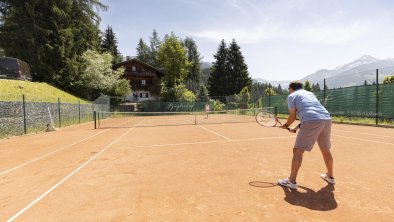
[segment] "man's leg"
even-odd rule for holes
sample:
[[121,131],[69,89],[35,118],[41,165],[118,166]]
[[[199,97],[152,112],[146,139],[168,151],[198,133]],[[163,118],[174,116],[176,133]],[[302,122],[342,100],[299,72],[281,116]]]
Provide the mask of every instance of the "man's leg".
[[327,176],[333,178],[333,158],[330,151],[331,145],[331,139],[330,141],[331,135],[331,125],[332,125],[331,121],[326,121],[324,122],[325,126],[318,138],[318,143],[323,156],[324,160],[327,170]]
[[332,178],[334,177],[333,174],[333,159],[332,155],[330,151],[330,149],[320,148],[320,149],[322,153],[327,170],[327,175]]
[[296,182],[296,178],[299,170],[301,166],[303,158],[304,149],[297,148],[293,148],[293,155],[291,167],[291,173],[289,178],[290,182],[294,183]]

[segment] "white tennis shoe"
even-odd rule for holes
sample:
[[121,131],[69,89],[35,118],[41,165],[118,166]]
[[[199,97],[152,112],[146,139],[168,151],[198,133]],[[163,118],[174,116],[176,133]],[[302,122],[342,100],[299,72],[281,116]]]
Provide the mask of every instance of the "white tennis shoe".
[[335,184],[335,179],[334,178],[330,178],[327,174],[328,173],[323,173],[320,175],[322,179],[326,181],[327,183],[331,184]]
[[278,180],[278,184],[282,186],[287,187],[294,190],[297,190],[298,187],[296,183],[294,183],[290,182],[289,178],[285,178],[285,179]]

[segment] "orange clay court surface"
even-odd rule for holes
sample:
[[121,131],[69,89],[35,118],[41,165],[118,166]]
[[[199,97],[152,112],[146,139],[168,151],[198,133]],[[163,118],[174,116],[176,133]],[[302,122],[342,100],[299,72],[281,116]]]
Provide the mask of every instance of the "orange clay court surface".
[[92,122],[69,127],[54,132],[23,136],[0,140],[0,221],[209,221],[394,221],[394,129],[334,124],[332,134],[332,151],[334,158],[334,171],[337,183],[334,187],[329,185],[318,176],[326,170],[317,144],[310,153],[306,153],[297,181],[299,185],[298,191],[291,191],[275,185],[277,180],[288,176],[295,135],[278,128],[264,128],[255,123],[236,123],[143,127],[133,127],[135,123],[118,128],[93,129]]

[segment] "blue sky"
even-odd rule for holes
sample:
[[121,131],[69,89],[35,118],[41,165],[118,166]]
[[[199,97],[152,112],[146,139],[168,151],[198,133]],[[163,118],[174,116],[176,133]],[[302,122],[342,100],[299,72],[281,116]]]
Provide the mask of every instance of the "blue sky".
[[100,12],[102,30],[111,25],[118,39],[119,49],[124,56],[128,55],[132,56],[136,55],[136,47],[140,37],[149,44],[149,38],[155,28],[161,38],[166,34],[173,32],[183,40],[188,35],[195,40],[203,57],[203,61],[212,62],[218,46],[222,38],[229,43],[234,37],[240,46],[249,70],[250,76],[254,78],[262,78],[268,80],[290,80],[299,79],[322,68],[332,69],[338,66],[352,61],[366,54],[371,55],[379,59],[394,58],[394,1],[390,0],[139,0],[101,0],[109,7],[108,11]]

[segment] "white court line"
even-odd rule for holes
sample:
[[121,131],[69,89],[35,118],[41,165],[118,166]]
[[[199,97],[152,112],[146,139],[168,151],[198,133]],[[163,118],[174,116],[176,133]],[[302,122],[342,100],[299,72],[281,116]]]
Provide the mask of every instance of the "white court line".
[[[88,164],[92,161],[102,153],[119,140],[123,137],[130,132],[135,129],[136,126],[132,127],[134,128],[131,128],[124,133],[107,146],[104,148],[98,153],[91,158],[75,170],[64,178],[59,182],[52,187],[32,202],[9,219],[8,218],[7,222],[15,221],[14,220],[21,215],[47,195],[55,189],[72,176]],[[144,119],[139,122],[140,123],[144,121]]]
[[[58,152],[67,148],[89,139],[103,133],[108,131],[112,129],[107,129],[103,131],[102,131],[91,136],[85,138],[73,143],[63,147],[59,149],[43,155],[27,162],[12,168],[0,173],[0,176],[4,175],[8,173],[16,170],[27,165],[37,161],[48,156]],[[128,122],[117,125],[118,126],[123,125],[131,121],[126,121]]]
[[222,143],[238,142],[247,141],[266,140],[284,139],[295,138],[295,136],[290,136],[292,137],[276,137],[258,138],[252,138],[235,140],[225,141],[222,140],[218,141],[210,141],[198,142],[180,143],[163,144],[145,145],[136,146],[130,147],[125,147],[117,148],[118,150],[127,149],[141,148],[160,147],[173,146],[192,145],[203,144]]
[[199,127],[205,130],[221,137],[229,141],[233,141],[231,139],[227,137],[212,130],[206,128],[200,125],[196,125]]
[[336,130],[333,129],[333,131],[338,131],[352,133],[356,134],[369,135],[384,137],[390,138],[394,138],[394,136],[388,136],[376,134],[366,133],[358,132],[343,130],[334,129]]
[[394,147],[394,143],[390,143],[379,141],[364,139],[357,138],[344,136],[336,135],[332,135],[335,136],[345,138],[357,140],[369,142],[379,143],[389,145],[393,145]]
[[16,170],[22,167],[37,161],[43,158],[48,156],[65,149],[69,147],[77,144],[84,141],[89,139],[100,134],[105,132],[109,130],[110,129],[103,131],[95,134],[91,136],[85,138],[73,143],[63,147],[59,149],[43,155],[34,159],[31,160],[27,162],[12,168],[0,173],[0,177],[1,176],[8,173]]

